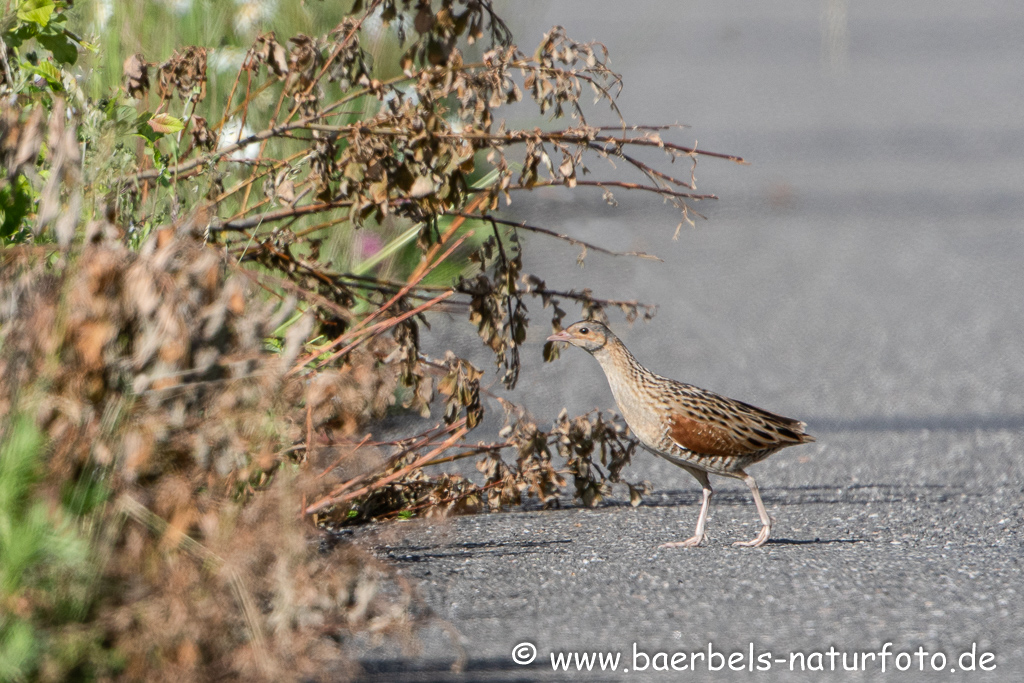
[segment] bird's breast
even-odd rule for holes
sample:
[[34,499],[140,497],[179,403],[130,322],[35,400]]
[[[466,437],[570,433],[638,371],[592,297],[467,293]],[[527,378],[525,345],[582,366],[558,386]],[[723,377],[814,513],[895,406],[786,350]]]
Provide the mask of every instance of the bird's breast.
[[609,385],[620,412],[633,434],[647,447],[660,450],[665,433],[665,426],[659,405],[653,398],[640,390],[642,386],[636,382],[622,381],[619,377],[608,374]]

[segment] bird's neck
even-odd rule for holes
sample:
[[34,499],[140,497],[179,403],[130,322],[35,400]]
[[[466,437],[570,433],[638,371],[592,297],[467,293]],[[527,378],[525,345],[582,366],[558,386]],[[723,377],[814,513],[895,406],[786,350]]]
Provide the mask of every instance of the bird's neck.
[[620,340],[616,339],[611,339],[600,349],[593,353],[608,378],[614,393],[618,395],[617,384],[642,382],[652,376],[652,373],[641,365]]
[[652,404],[652,388],[658,384],[658,378],[637,361],[621,342],[615,339],[593,354],[604,370],[608,383],[620,413],[634,434],[648,447],[656,447],[656,442],[651,440],[661,431],[658,415]]

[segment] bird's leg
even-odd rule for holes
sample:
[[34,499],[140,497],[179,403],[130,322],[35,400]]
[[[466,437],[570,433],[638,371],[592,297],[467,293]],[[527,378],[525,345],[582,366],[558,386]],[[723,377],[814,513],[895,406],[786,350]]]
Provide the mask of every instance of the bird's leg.
[[694,535],[690,538],[683,541],[665,543],[659,546],[663,548],[680,547],[696,547],[707,540],[705,528],[711,497],[713,492],[706,472],[692,467],[679,465],[697,479],[703,490],[703,496],[699,515]]
[[763,526],[761,530],[755,538],[749,541],[736,542],[732,545],[738,546],[751,547],[759,547],[765,544],[769,538],[771,532],[772,520],[768,514],[760,496],[758,488],[753,477],[743,471],[741,478],[748,486],[751,492],[761,521]]

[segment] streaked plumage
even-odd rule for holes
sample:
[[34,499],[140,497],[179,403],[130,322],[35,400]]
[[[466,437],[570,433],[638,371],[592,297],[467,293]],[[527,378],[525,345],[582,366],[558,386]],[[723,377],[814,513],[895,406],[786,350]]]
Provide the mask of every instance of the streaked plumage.
[[750,541],[736,544],[756,547],[764,544],[770,536],[771,522],[762,502],[754,478],[745,472],[745,468],[788,446],[814,441],[814,437],[805,433],[805,423],[765,411],[757,407],[655,374],[641,365],[606,326],[596,321],[582,321],[547,339],[571,343],[587,351],[597,359],[605,373],[617,404],[632,432],[647,450],[683,468],[696,478],[703,488],[703,499],[695,535],[685,541],[663,544],[668,547],[699,545],[706,537],[704,531],[712,491],[707,473],[742,479],[751,490],[763,526],[759,535]]

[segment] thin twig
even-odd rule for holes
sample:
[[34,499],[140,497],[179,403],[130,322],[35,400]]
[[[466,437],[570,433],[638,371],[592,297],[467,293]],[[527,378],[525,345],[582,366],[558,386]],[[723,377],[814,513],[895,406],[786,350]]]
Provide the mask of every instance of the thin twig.
[[619,252],[610,250],[543,227],[529,225],[524,222],[519,222],[498,218],[489,214],[472,214],[460,211],[461,212],[450,212],[446,215],[460,216],[469,219],[479,219],[486,220],[511,227],[554,237],[567,242],[576,246],[581,246],[587,249],[613,256],[632,256],[662,262],[662,258],[642,252],[635,251],[627,252]]
[[329,466],[322,471],[316,478],[320,479],[336,468],[344,459],[350,456],[367,443],[373,434],[367,433],[365,437],[357,444],[351,447],[351,449],[341,455]]
[[[718,200],[717,196],[713,194],[698,194],[679,192],[666,188],[622,181],[595,181],[577,180],[576,185],[581,186],[591,186],[604,189],[608,187],[617,187],[625,189],[649,192],[664,196],[701,200],[709,199]],[[530,185],[523,185],[513,184],[501,189],[509,191],[527,191],[547,187],[561,187],[567,184],[562,180],[536,182]],[[478,190],[470,188],[469,192],[486,192],[487,188]]]
[[338,337],[329,344],[316,350],[305,358],[300,360],[289,372],[290,375],[299,371],[309,363],[322,354],[336,347],[346,340],[363,333],[365,326],[372,320],[381,314],[410,291],[416,287],[421,280],[454,252],[472,233],[468,233],[461,238],[453,245],[435,262],[429,267],[414,277],[389,300],[364,319],[360,320],[353,329],[347,331]]
[[325,496],[305,509],[307,515],[315,513],[327,507],[347,502],[388,484],[416,469],[421,467],[463,437],[469,430],[465,425],[466,418],[464,417],[451,426],[460,425],[455,433],[450,436],[444,443],[414,461],[410,464],[394,472],[359,489],[340,495]]
[[[432,307],[442,301],[455,294],[455,290],[451,289],[442,294],[401,315],[379,323],[363,330],[363,334],[367,336],[374,336]],[[353,342],[329,357],[316,366],[317,371],[331,362],[344,355],[360,344],[366,342],[366,337]]]

